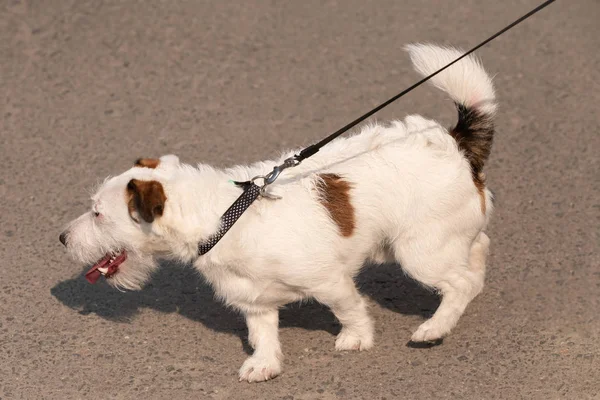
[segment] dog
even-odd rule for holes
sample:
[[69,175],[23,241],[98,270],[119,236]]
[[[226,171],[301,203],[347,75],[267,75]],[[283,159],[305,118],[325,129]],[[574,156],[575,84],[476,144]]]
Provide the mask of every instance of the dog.
[[[469,56],[429,80],[451,98],[458,108],[458,123],[450,129],[416,114],[388,124],[370,124],[353,136],[337,139],[300,165],[286,170],[267,192],[282,199],[258,198],[218,244],[205,255],[198,255],[198,246],[220,229],[222,215],[243,191],[230,180],[245,181],[269,171],[296,152],[287,152],[280,159],[220,170],[204,164],[193,166],[182,163],[173,155],[138,160],[132,168],[119,175],[107,178],[92,197],[91,209],[70,223],[60,238],[73,259],[92,266],[86,277],[93,283],[102,276],[114,287],[133,290],[141,289],[158,267],[158,259],[173,259],[192,264],[212,286],[218,298],[244,315],[248,328],[248,341],[255,351],[239,369],[239,381],[266,381],[282,373],[283,354],[278,336],[278,309],[286,304],[311,298],[329,307],[343,326],[335,341],[336,350],[368,350],[374,345],[374,328],[365,303],[353,280],[366,264],[397,262],[410,277],[443,296],[436,313],[418,327],[410,339],[415,342],[436,341],[450,332],[472,299],[482,291],[490,240],[484,232],[493,210],[493,196],[486,186],[483,168],[489,156],[494,133],[493,117],[497,107],[491,79],[476,58]],[[463,54],[456,49],[417,43],[406,47],[416,70],[425,77]]]

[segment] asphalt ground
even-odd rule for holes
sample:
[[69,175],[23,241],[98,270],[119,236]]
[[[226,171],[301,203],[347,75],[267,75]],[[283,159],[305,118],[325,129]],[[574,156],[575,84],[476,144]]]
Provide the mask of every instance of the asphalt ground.
[[[600,3],[596,0],[559,1],[478,52],[495,79],[500,107],[492,157],[486,168],[489,186],[495,192],[497,209],[488,233],[493,242],[484,292],[474,300],[452,334],[434,348],[407,347],[411,332],[438,306],[439,298],[410,281],[393,265],[368,268],[357,282],[369,300],[376,325],[376,348],[363,353],[336,353],[333,346],[339,326],[330,312],[317,304],[291,305],[282,311],[281,340],[286,357],[282,376],[262,384],[237,383],[237,370],[247,356],[246,329],[241,317],[213,300],[211,291],[190,267],[166,264],[143,291],[123,294],[103,284],[88,285],[82,277],[83,267],[70,261],[57,239],[63,225],[89,208],[89,193],[103,177],[125,171],[137,157],[177,153],[184,162],[205,162],[221,166],[268,158],[285,148],[307,146],[418,80],[401,46],[418,40],[469,48],[537,5],[535,0],[477,1],[473,0],[281,1],[0,1],[1,196],[0,231],[0,393],[1,399],[591,399],[600,398],[599,117],[600,91]],[[422,87],[376,116],[379,121],[418,113],[451,124],[455,119],[454,107],[438,90]]]

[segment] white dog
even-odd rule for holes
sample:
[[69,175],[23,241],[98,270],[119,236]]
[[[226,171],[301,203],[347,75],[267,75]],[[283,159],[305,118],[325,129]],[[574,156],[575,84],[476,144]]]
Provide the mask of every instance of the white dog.
[[[286,170],[268,190],[282,199],[258,198],[210,253],[198,256],[198,245],[219,230],[222,215],[242,192],[231,180],[244,181],[267,172],[295,153],[289,152],[280,159],[221,170],[202,164],[195,166],[181,164],[176,156],[138,160],[135,166],[120,175],[106,179],[92,199],[91,210],[70,223],[60,238],[74,259],[94,265],[86,277],[93,282],[103,274],[109,284],[126,289],[140,289],[158,266],[156,259],[169,258],[191,263],[212,286],[219,298],[245,315],[254,354],[245,361],[239,372],[240,379],[251,382],[272,379],[282,371],[282,353],[278,335],[278,307],[310,297],[330,307],[342,326],[334,346],[338,350],[366,350],[373,346],[373,324],[367,312],[367,304],[355,287],[354,280],[366,261],[399,263],[407,274],[427,287],[434,288],[443,296],[439,309],[412,334],[413,342],[437,340],[450,332],[471,300],[483,289],[489,240],[484,232],[493,207],[482,169],[490,151],[493,136],[494,90],[490,79],[476,58],[468,57],[430,80],[453,99],[458,108],[458,124],[450,131],[434,121],[414,115],[387,125],[370,125],[353,137],[337,139],[300,165]],[[458,50],[427,45],[413,45],[406,47],[419,74],[428,75],[461,55]]]

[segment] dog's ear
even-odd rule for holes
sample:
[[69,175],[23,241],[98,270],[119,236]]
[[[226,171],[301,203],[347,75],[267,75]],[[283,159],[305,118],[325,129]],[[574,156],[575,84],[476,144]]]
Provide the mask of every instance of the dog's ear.
[[174,167],[181,165],[178,157],[174,155],[165,155],[158,159],[152,158],[141,158],[137,159],[134,163],[134,167],[141,167],[154,169],[159,167],[162,168],[166,168],[176,166]]
[[136,219],[132,213],[136,211],[143,220],[151,224],[157,216],[162,216],[164,211],[164,206],[167,199],[162,184],[157,181],[144,181],[133,179],[127,184],[127,195],[129,212],[132,218]]
[[135,161],[134,166],[137,167],[142,167],[155,169],[159,164],[161,159],[141,158],[140,158]]

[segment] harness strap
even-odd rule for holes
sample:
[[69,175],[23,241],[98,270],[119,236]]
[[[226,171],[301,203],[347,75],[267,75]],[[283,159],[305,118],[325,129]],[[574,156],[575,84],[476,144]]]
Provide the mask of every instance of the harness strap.
[[246,182],[235,182],[236,185],[243,187],[243,193],[235,201],[223,215],[221,218],[221,225],[216,233],[209,237],[207,241],[198,243],[198,254],[203,255],[212,249],[222,238],[254,201],[259,197],[261,190],[259,186],[250,181]]

